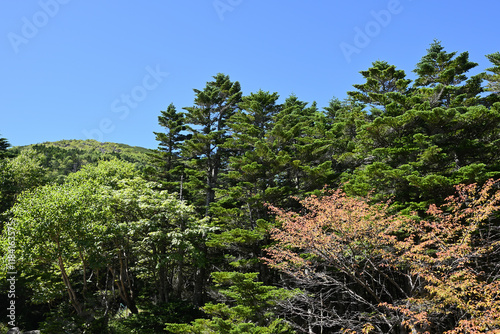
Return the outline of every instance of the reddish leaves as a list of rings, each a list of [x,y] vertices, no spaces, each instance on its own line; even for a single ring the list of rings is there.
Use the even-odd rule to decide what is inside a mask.
[[[348,197],[339,190],[321,197],[313,196],[301,201],[303,212],[299,214],[271,207],[282,227],[271,230],[271,236],[276,242],[268,251],[267,264],[288,274],[305,290],[325,292],[325,287],[330,286],[334,291],[331,296],[338,299],[327,306],[335,309],[336,317],[320,323],[365,333],[369,327],[371,333],[395,332],[405,327],[412,331],[440,333],[473,333],[500,332],[500,232],[494,216],[499,209],[500,197],[499,182],[490,180],[481,189],[475,185],[457,186],[457,195],[446,199],[446,204],[441,207],[431,206],[428,211],[431,219],[413,221],[406,217],[388,215],[386,205],[370,205],[367,200]],[[317,325],[318,321],[309,320],[309,327]]]

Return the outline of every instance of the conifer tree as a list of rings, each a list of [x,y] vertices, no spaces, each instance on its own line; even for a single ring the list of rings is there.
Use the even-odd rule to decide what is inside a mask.
[[[228,171],[222,175],[224,185],[217,190],[217,203],[212,208],[221,224],[222,233],[212,236],[210,245],[224,250],[225,255],[232,265],[245,266],[245,271],[250,266],[265,276],[266,268],[257,259],[261,254],[261,247],[267,234],[268,211],[264,204],[270,200],[268,189],[274,181],[272,153],[265,134],[273,127],[275,117],[281,107],[277,102],[279,97],[277,93],[271,93],[260,90],[244,97],[238,105],[239,109],[229,120],[232,136],[225,144],[225,148],[231,151],[233,155],[229,158]]]
[[[182,148],[182,155],[186,162],[186,171],[187,178],[186,187],[189,192],[189,198],[201,214],[213,223],[213,213],[209,210],[215,199],[215,192],[221,181],[219,176],[227,167],[230,150],[223,147],[230,135],[228,124],[228,120],[236,111],[242,95],[239,82],[231,82],[229,76],[220,73],[213,77],[214,81],[208,82],[203,90],[194,89],[195,95],[194,106],[184,108],[188,112],[186,116],[188,124],[187,129],[192,135],[191,139],[186,140]],[[197,265],[196,278],[194,284],[194,305],[202,306],[204,299],[204,292],[207,279],[207,262],[208,250],[203,242],[199,245],[200,253],[200,259]]]
[[[224,145],[229,136],[228,120],[235,112],[242,95],[239,82],[231,82],[229,76],[220,73],[214,76],[214,81],[208,82],[203,90],[194,89],[195,95],[194,106],[184,108],[187,112],[186,119],[189,124],[186,128],[193,136],[184,142],[182,154],[187,161],[189,177],[189,185],[192,192],[192,198],[197,206],[204,211],[204,216],[209,216],[209,205],[215,201],[215,190],[220,182],[219,175],[227,166],[229,151]],[[203,195],[205,201],[199,201],[198,195]],[[202,192],[196,191],[201,186]]]
[[[11,146],[7,139],[5,138],[0,138],[0,159],[1,159],[5,158],[8,154],[7,149]]]
[[[178,112],[173,104],[170,104],[166,111],[162,111],[158,119],[160,125],[168,131],[166,133],[160,132],[154,132],[157,141],[159,141],[159,147],[152,156],[153,162],[158,169],[158,177],[160,182],[164,185],[167,190],[175,192],[181,192],[180,196],[182,200],[181,188],[184,177],[183,172],[183,165],[180,156],[180,150],[183,142],[190,137],[182,132],[186,130],[185,118],[183,113]]]
[[[377,61],[372,63],[372,67],[365,71],[360,72],[367,81],[363,84],[358,84],[352,85],[358,90],[349,92],[348,95],[358,101],[369,104],[372,108],[369,112],[375,117],[381,113],[386,113],[389,115],[398,115],[404,112],[409,106],[410,102],[406,99],[409,89],[410,79],[406,79],[406,73],[402,70],[397,70],[395,65],[390,65],[384,61]]]
[[[414,70],[418,77],[415,81],[415,87],[420,87],[419,92],[423,102],[427,102],[431,108],[440,106],[444,107],[457,106],[465,103],[469,99],[473,99],[481,92],[480,83],[482,74],[472,78],[466,82],[467,78],[466,73],[479,64],[469,61],[469,52],[463,52],[456,57],[457,52],[446,52],[440,42],[435,40],[427,51],[427,53],[416,66]],[[464,85],[459,85],[465,83]]]
[[[492,54],[486,55],[488,59],[494,66],[486,69],[486,71],[492,72],[484,75],[484,77],[488,83],[485,90],[492,93],[485,98],[487,106],[491,106],[493,103],[500,102],[500,53],[497,52]]]

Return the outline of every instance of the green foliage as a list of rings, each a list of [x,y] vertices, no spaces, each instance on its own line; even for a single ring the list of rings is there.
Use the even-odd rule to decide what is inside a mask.
[[[11,146],[7,139],[5,138],[0,138],[0,160],[8,156],[9,154],[8,150],[7,149]]]
[[[18,154],[27,149],[34,150],[41,155],[41,163],[48,171],[48,176],[51,181],[62,183],[66,176],[77,171],[83,166],[89,164],[94,164],[102,160],[110,160],[117,159],[135,164],[138,168],[143,169],[148,165],[150,150],[139,147],[132,147],[124,144],[106,143],[101,143],[94,140],[63,140],[55,142],[49,142],[21,147],[15,147],[10,150],[14,154]]]
[[[110,333],[115,334],[128,334],[151,333],[168,333],[164,328],[166,323],[188,323],[203,316],[202,312],[186,302],[171,302],[157,305],[149,305],[145,308],[142,308],[138,314],[131,315],[127,317],[117,317],[109,322]]]
[[[290,327],[275,315],[276,304],[281,300],[291,297],[295,292],[270,286],[265,286],[260,282],[256,282],[258,273],[214,272],[212,277],[220,297],[226,303],[208,303],[202,308],[212,319],[198,319],[189,325],[168,323],[166,329],[171,332],[176,333],[257,333],[261,334],[268,333],[293,333]]]
[[[161,111],[161,116],[158,117],[159,125],[166,129],[167,133],[154,132],[156,139],[159,143],[158,149],[151,155],[152,162],[156,169],[155,177],[159,182],[163,184],[164,188],[172,192],[180,193],[184,176],[184,166],[181,160],[180,153],[180,149],[183,142],[192,136],[183,133],[186,129],[184,114],[177,112],[174,105],[170,104],[166,111]]]
[[[5,211],[13,205],[18,195],[24,191],[35,188],[48,182],[48,170],[42,166],[43,157],[34,150],[32,149],[23,150],[23,151],[15,157],[8,158],[0,162],[0,198],[1,202],[0,209],[0,213]]]
[[[492,73],[485,74],[485,78],[488,82],[487,87],[484,89],[493,93],[492,96],[494,96],[494,101],[498,101],[500,99],[499,94],[500,96],[500,53],[498,52],[492,54],[486,55],[488,59],[494,66],[486,69],[486,70]]]
[[[466,53],[448,52],[435,40],[415,67],[416,79],[412,82],[401,69],[384,61],[375,61],[369,69],[360,72],[364,82],[356,85],[345,100],[332,99],[323,110],[293,95],[278,104],[279,94],[260,90],[243,97],[240,84],[219,72],[202,90],[194,89],[194,103],[179,113],[172,103],[157,119],[164,132],[157,132],[158,149],[154,151],[120,144],[73,140],[10,148],[6,138],[0,138],[0,211],[4,222],[0,253],[5,258],[7,251],[7,228],[16,229],[20,293],[26,301],[18,319],[29,326],[42,320],[41,313],[51,309],[41,325],[48,332],[106,332],[109,320],[110,331],[118,333],[165,332],[165,322],[171,332],[196,333],[290,333],[279,308],[290,295],[276,286],[286,283],[292,288],[299,286],[274,272],[262,262],[263,250],[271,245],[269,231],[281,225],[269,211],[269,207],[279,207],[293,215],[309,214],[301,200],[312,195],[323,197],[322,188],[342,186],[349,195],[368,196],[373,202],[389,200],[391,212],[426,217],[429,203],[441,204],[454,190],[457,183],[481,183],[500,174],[500,103],[499,93],[500,57],[498,52],[486,56],[492,65],[483,73],[468,77],[469,71],[477,66]],[[299,305],[287,305],[300,309],[320,295],[321,304],[331,302],[341,308],[329,308],[348,315],[359,306],[355,302],[345,305],[345,294],[331,292],[322,275],[314,289],[294,299]],[[392,280],[404,280],[405,275],[394,278],[395,269],[385,266],[377,284]],[[322,311],[303,308],[298,318],[323,319]],[[389,237],[404,238],[411,234],[404,225]],[[348,254],[361,245],[370,245],[356,237]],[[378,330],[374,324],[357,325],[360,331]],[[371,250],[352,258],[363,262]],[[183,304],[203,307],[204,315]],[[352,286],[350,282],[342,280],[335,287]],[[121,304],[125,305],[127,312],[117,317]],[[210,276],[216,288],[209,290]],[[487,231],[486,235],[495,236],[498,231]],[[36,307],[31,320],[26,315]],[[431,248],[430,253],[438,256],[440,252]],[[499,260],[492,254],[491,263]]]

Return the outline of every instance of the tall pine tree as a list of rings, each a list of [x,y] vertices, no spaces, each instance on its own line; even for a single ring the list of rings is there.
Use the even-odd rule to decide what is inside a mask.
[[[159,141],[159,147],[152,156],[153,163],[157,169],[157,173],[158,181],[162,183],[165,188],[171,192],[179,192],[182,200],[182,185],[184,177],[184,166],[181,160],[180,153],[181,147],[184,141],[191,137],[185,133],[186,127],[184,114],[177,111],[174,105],[170,104],[166,111],[161,111],[161,115],[158,118],[159,125],[167,130],[165,133],[161,132],[154,132],[157,141]]]

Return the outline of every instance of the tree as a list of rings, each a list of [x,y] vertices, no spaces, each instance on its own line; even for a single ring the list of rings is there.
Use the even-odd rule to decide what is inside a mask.
[[[166,330],[175,333],[191,333],[195,334],[212,333],[228,334],[233,333],[252,333],[256,334],[293,333],[290,327],[275,315],[275,311],[278,302],[292,296],[294,292],[270,286],[265,286],[260,282],[255,282],[258,273],[217,272],[212,274],[213,279],[216,284],[218,299],[225,302],[216,304],[212,303],[205,304],[202,308],[211,319],[198,319],[190,324],[167,324]]]
[[[195,106],[183,108],[188,111],[186,118],[189,124],[187,128],[192,134],[192,138],[184,142],[182,155],[188,160],[187,164],[191,174],[189,180],[193,192],[199,185],[203,189],[205,201],[199,204],[205,210],[204,215],[209,217],[209,206],[215,199],[215,190],[219,184],[219,174],[226,168],[227,164],[229,151],[222,146],[229,137],[228,119],[234,114],[241,99],[241,90],[239,82],[230,82],[229,76],[220,73],[214,76],[214,81],[207,83],[203,91],[195,89]],[[197,195],[190,198],[195,200]]]
[[[15,157],[7,158],[0,163],[0,169],[2,172],[0,175],[0,198],[1,202],[0,207],[0,212],[4,212],[10,208],[14,203],[19,195],[24,191],[32,189],[45,184],[49,181],[47,169],[42,166],[43,158],[38,152],[33,149],[25,149]]]
[[[208,82],[204,90],[195,89],[195,106],[183,108],[188,111],[186,118],[190,125],[186,127],[192,135],[191,139],[186,140],[182,148],[182,156],[187,160],[186,172],[187,176],[186,189],[189,193],[188,199],[193,202],[200,214],[212,221],[213,215],[210,210],[210,206],[214,203],[216,190],[220,184],[220,174],[226,169],[230,152],[224,145],[230,135],[228,125],[229,118],[234,114],[241,99],[241,90],[239,82],[231,82],[229,76],[220,73],[214,76],[214,81]],[[204,293],[207,277],[205,259],[199,262],[195,285],[194,304],[198,306],[203,305]],[[202,254],[207,255],[207,250],[202,244]]]
[[[284,304],[295,328],[304,332],[313,332],[317,330],[380,333],[449,333],[474,333],[497,332],[500,328],[500,271],[498,264],[500,236],[499,223],[500,198],[499,181],[490,180],[480,187],[475,184],[456,186],[457,194],[447,198],[442,206],[430,205],[427,219],[387,214],[387,205],[370,205],[367,199],[347,197],[339,190],[320,198],[312,196],[302,201],[303,209],[299,214],[272,207],[282,225],[272,230],[271,235],[276,243],[268,249],[267,263],[292,278],[288,283],[305,291]]]
[[[495,333],[500,331],[500,271],[497,264],[499,258],[498,245],[500,241],[499,219],[500,201],[499,180],[490,180],[481,187],[475,184],[465,185],[458,185],[456,195],[448,197],[442,206],[430,205],[428,212],[431,218],[420,223],[406,241],[410,246],[402,258],[411,264],[411,272],[414,277],[424,282],[420,293],[413,294],[406,304],[396,305],[392,307],[408,317],[404,323],[413,326],[417,326],[432,333]]]
[[[464,85],[460,86],[460,84],[467,80],[466,73],[479,64],[469,61],[469,52],[463,52],[455,58],[456,52],[447,53],[444,49],[440,42],[435,40],[427,51],[427,53],[416,66],[414,70],[418,77],[415,81],[415,87],[420,87],[419,94],[423,102],[427,102],[431,108],[438,107],[453,107],[476,102],[476,96],[482,91],[480,85],[482,74],[472,78]]]
[[[62,292],[66,290],[71,304],[77,315],[89,323],[107,316],[116,301],[112,291],[116,291],[117,295],[132,313],[138,313],[137,298],[140,288],[145,290],[152,303],[168,302],[170,297],[190,297],[183,278],[195,275],[188,267],[197,262],[198,246],[210,230],[205,222],[197,219],[193,209],[166,191],[157,191],[158,185],[142,179],[132,163],[109,161],[96,166],[88,165],[78,172],[69,175],[64,185],[50,184],[22,193],[12,209],[13,222],[8,226],[16,231],[19,259],[22,270],[35,294],[37,303],[51,302],[62,297]]]
[[[488,82],[486,90],[491,92],[494,94],[500,94],[500,53],[497,52],[492,54],[486,55],[487,59],[495,66],[485,69],[488,71],[493,73],[485,75],[485,77]]]
[[[10,226],[16,230],[16,241],[19,248],[19,254],[18,258],[23,265],[23,274],[37,277],[36,270],[45,266],[46,270],[45,275],[59,273],[72,306],[78,315],[82,317],[87,317],[84,301],[75,289],[75,284],[71,281],[70,277],[77,266],[85,267],[89,262],[95,261],[99,249],[89,246],[97,244],[98,236],[102,232],[101,225],[104,218],[102,214],[102,199],[91,184],[86,184],[76,188],[69,185],[46,185],[37,189],[23,192],[12,209],[14,219]],[[38,292],[40,301],[48,301],[52,299],[58,288],[57,284],[50,286],[50,290],[44,292],[46,283],[35,278],[32,281],[33,289]],[[81,283],[86,284],[86,270],[84,269]],[[50,283],[55,282],[51,278]],[[30,264],[33,259],[34,263]]]
[[[2,159],[9,155],[7,149],[11,146],[7,139],[5,138],[0,138],[0,159]]]
[[[360,102],[369,103],[385,110],[374,117],[372,112],[370,121],[358,128],[354,142],[356,146],[352,153],[344,156],[359,163],[352,172],[347,171],[342,175],[346,190],[349,194],[364,195],[375,188],[374,197],[377,201],[392,198],[397,209],[411,208],[423,214],[430,203],[437,203],[453,193],[455,184],[481,182],[496,176],[499,170],[496,162],[499,119],[498,108],[495,104],[488,106],[478,94],[482,91],[481,84],[482,74],[467,80],[466,72],[478,64],[470,62],[466,51],[455,58],[456,53],[447,53],[439,42],[434,42],[414,70],[419,75],[412,87],[407,87],[408,81],[392,67],[382,62],[375,62],[374,67],[362,72],[367,76],[367,83],[355,86],[359,91],[348,93]],[[395,83],[399,80],[404,89],[396,92]],[[381,93],[382,87],[393,87]]]
[[[177,112],[174,105],[170,104],[166,111],[161,111],[161,115],[157,117],[160,125],[168,131],[166,133],[154,132],[157,141],[159,141],[159,146],[155,153],[152,154],[153,164],[158,168],[157,179],[164,185],[166,189],[172,192],[181,192],[184,175],[183,170],[183,164],[180,157],[180,150],[183,142],[190,137],[183,133],[186,129],[184,113]],[[180,197],[182,200],[182,193]]]
[[[409,85],[412,81],[406,78],[406,73],[402,70],[396,70],[396,66],[390,65],[384,61],[377,61],[372,63],[372,67],[365,71],[361,71],[362,76],[366,79],[366,83],[352,85],[359,91],[353,91],[346,93],[351,97],[357,101],[369,104],[372,108],[369,113],[374,117],[384,113],[391,116],[396,116],[401,114],[408,110],[412,102],[407,97],[410,90]]]
[[[284,305],[295,328],[301,332],[332,331],[340,332],[343,328],[361,332],[369,325],[373,327],[373,333],[396,333],[400,318],[397,312],[379,305],[384,302],[395,303],[405,300],[413,287],[406,268],[399,263],[398,256],[401,252],[397,247],[395,233],[409,223],[408,218],[392,216],[386,213],[387,206],[371,206],[366,199],[348,198],[342,191],[338,190],[320,197],[311,196],[301,201],[303,208],[300,214],[271,207],[281,227],[271,229],[271,236],[275,243],[267,249],[267,263],[272,267],[288,275],[291,279],[286,285],[297,286],[304,292]]]

